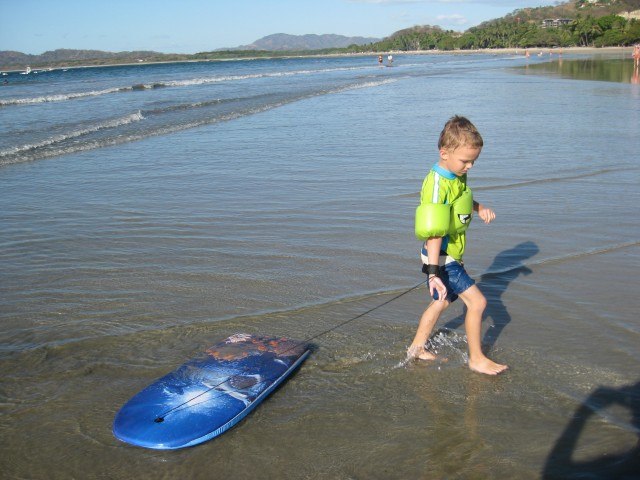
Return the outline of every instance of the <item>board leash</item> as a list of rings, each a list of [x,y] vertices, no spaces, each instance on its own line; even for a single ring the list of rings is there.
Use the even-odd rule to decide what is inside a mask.
[[[301,346],[319,338],[365,316],[382,307],[387,305],[418,288],[428,280],[424,280],[404,291],[403,291],[392,298],[370,309],[331,327],[297,343],[280,353],[282,355]],[[235,378],[241,376],[249,370],[244,371],[233,375],[201,392],[190,399],[166,411],[154,419],[154,423],[162,423],[166,416],[179,410],[186,406],[188,408],[207,402],[226,394],[222,393],[219,395],[191,405],[193,401],[219,387]],[[269,377],[256,383],[253,386],[273,380]]]
[[[316,339],[340,328],[362,317],[367,315],[380,308],[389,304],[407,294],[416,289],[426,282],[426,280],[424,280],[419,283],[388,300],[370,309],[336,325],[311,337],[300,342],[297,346],[301,344],[308,343]],[[289,349],[285,351],[289,351]]]

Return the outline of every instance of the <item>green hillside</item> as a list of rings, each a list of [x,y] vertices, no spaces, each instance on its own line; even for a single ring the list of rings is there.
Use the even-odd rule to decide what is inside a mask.
[[[461,49],[592,46],[598,47],[609,46],[627,46],[640,42],[640,20],[627,14],[640,11],[640,0],[579,0],[553,6],[519,9],[501,18],[485,22],[462,33],[444,30],[436,26],[419,26],[399,31],[381,41],[368,46],[368,51],[446,50]],[[353,46],[350,50],[359,50],[363,49]]]

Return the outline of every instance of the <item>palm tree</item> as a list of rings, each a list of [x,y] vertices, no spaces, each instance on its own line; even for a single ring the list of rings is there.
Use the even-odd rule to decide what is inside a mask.
[[[580,16],[579,15],[572,24],[572,31],[577,34],[582,46],[589,46],[596,37],[602,34],[602,29],[596,20],[591,15],[587,15],[585,19]]]

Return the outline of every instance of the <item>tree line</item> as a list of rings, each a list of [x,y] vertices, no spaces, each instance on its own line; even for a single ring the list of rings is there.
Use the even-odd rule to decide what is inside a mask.
[[[352,52],[361,51],[391,51],[475,49],[503,48],[554,47],[589,46],[597,47],[616,46],[628,46],[640,42],[640,21],[613,14],[599,17],[578,14],[575,18],[563,25],[555,27],[543,27],[541,22],[524,21],[519,17],[507,17],[471,28],[463,33],[444,30],[436,26],[426,26],[403,30],[379,42],[364,46],[351,46],[347,49]]]

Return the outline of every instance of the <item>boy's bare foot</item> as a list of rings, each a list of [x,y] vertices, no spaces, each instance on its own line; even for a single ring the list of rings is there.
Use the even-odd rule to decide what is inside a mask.
[[[431,361],[438,360],[438,357],[434,354],[428,351],[422,346],[411,346],[407,351],[407,358],[410,360],[414,359]]]
[[[505,371],[509,368],[507,365],[498,364],[492,361],[489,358],[485,357],[481,359],[474,361],[469,360],[469,368],[473,371],[489,375],[497,375]]]

